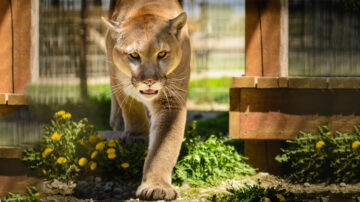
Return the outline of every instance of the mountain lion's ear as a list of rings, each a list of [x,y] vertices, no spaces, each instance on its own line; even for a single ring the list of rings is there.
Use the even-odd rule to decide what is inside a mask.
[[[114,31],[115,32],[120,33],[120,23],[112,20],[106,19],[105,17],[101,17],[103,22],[107,28],[109,28],[110,31]]]
[[[174,34],[177,38],[179,34],[179,33],[186,23],[187,19],[187,14],[184,12],[178,15],[178,16],[174,18],[169,20],[169,22],[170,32]]]

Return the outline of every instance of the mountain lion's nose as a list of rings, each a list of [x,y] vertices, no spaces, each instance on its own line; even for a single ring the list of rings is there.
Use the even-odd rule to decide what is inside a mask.
[[[156,84],[156,80],[150,79],[145,79],[147,80],[143,80],[143,81],[145,84],[150,86],[154,84],[155,82]]]

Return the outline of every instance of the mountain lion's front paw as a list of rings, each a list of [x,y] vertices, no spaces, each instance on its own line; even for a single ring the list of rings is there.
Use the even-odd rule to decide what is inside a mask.
[[[127,145],[131,145],[135,143],[138,145],[141,145],[149,141],[149,138],[147,133],[139,133],[126,131],[126,133],[125,131],[121,137]]]
[[[141,200],[173,200],[177,198],[178,197],[178,193],[170,184],[156,183],[146,184],[148,183],[142,183],[138,188],[136,192],[136,196]]]

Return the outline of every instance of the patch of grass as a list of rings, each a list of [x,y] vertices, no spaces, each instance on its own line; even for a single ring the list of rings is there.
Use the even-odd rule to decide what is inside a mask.
[[[209,136],[205,141],[201,141],[201,136],[197,133],[196,126],[196,122],[186,126],[185,139],[183,143],[178,162],[175,167],[175,170],[173,176],[174,182],[180,184],[184,182],[197,186],[217,185],[226,179],[234,179],[242,177],[246,175],[251,175],[255,174],[255,170],[252,167],[245,163],[246,158],[239,154],[234,147],[226,144],[229,139],[222,140],[213,135]]]
[[[26,188],[26,193],[22,194],[17,194],[9,192],[7,196],[6,197],[2,199],[4,202],[35,202],[44,201],[39,198],[39,193],[37,187],[33,186]]]
[[[296,201],[293,194],[288,192],[280,186],[276,187],[272,187],[266,188],[262,187],[259,179],[257,179],[257,183],[255,185],[251,185],[245,184],[245,186],[241,188],[236,188],[234,187],[226,189],[230,194],[214,195],[209,199],[214,202],[275,202],[290,201],[294,202]]]
[[[231,78],[227,77],[223,77],[221,78],[208,78],[193,80],[190,81],[189,85],[188,98],[193,101],[197,103],[212,103],[212,102],[224,104],[225,103],[229,103],[229,89],[231,85]]]

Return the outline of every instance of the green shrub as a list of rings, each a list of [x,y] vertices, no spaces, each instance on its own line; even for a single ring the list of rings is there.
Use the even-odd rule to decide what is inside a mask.
[[[289,201],[294,202],[295,200],[294,195],[281,188],[281,186],[267,188],[261,187],[261,183],[259,179],[257,179],[257,183],[256,184],[251,186],[252,185],[244,184],[246,185],[242,188],[229,188],[226,190],[230,193],[229,194],[217,195],[213,195],[211,199],[210,200],[214,202],[272,202]]]
[[[39,198],[39,193],[37,187],[33,186],[31,187],[27,187],[26,189],[26,193],[24,194],[16,194],[9,192],[7,196],[2,200],[5,202],[33,202],[44,201]]]
[[[332,151],[332,159],[330,159],[330,166],[331,166],[333,182],[339,183],[342,182],[353,183],[360,182],[360,133],[359,129],[355,126],[355,130],[354,133],[349,134],[337,132],[333,137],[332,140],[335,147]]]
[[[284,154],[276,156],[276,160],[288,166],[291,173],[287,173],[287,178],[296,183],[301,183],[308,182],[312,183],[327,182],[344,182],[348,183],[353,182],[359,182],[360,153],[359,152],[360,146],[359,130],[355,126],[355,132],[351,134],[345,134],[338,132],[333,135],[330,132],[328,126],[318,126],[319,132],[315,134],[301,132],[294,140],[287,140],[287,147],[280,149]]]
[[[45,178],[49,179],[72,180],[89,176],[98,176],[106,178],[112,178],[116,176],[121,179],[132,179],[136,180],[140,178],[143,164],[146,153],[146,145],[139,146],[135,144],[131,145],[125,145],[123,141],[112,139],[106,141],[95,129],[94,125],[88,123],[87,119],[83,119],[78,122],[72,121],[71,114],[64,111],[55,112],[54,118],[49,125],[45,125],[42,132],[42,138],[39,144],[32,148],[26,149],[23,153],[22,159],[27,166],[33,169],[40,168]]]
[[[235,151],[234,147],[225,144],[228,139],[222,140],[213,135],[204,141],[200,141],[200,135],[197,134],[196,129],[196,121],[192,124],[187,126],[187,129],[185,135],[185,139],[183,143],[178,162],[175,167],[175,170],[173,176],[174,182],[180,183],[185,182],[195,185],[217,185],[225,179],[230,179],[240,177],[246,175],[251,175],[255,174],[255,170],[244,162],[246,158]]]

